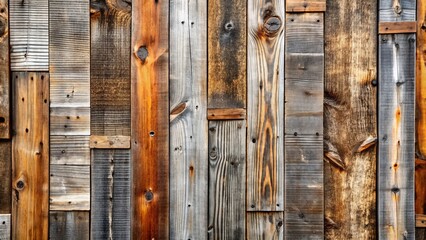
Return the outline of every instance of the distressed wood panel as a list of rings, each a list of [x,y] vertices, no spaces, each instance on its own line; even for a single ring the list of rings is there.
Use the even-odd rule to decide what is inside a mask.
[[[70,211],[73,210],[90,210],[90,166],[68,165],[52,165],[50,167],[50,210]]]
[[[132,99],[131,113],[132,133],[132,175],[134,180],[132,184],[133,196],[132,230],[134,239],[169,239],[169,90],[169,61],[168,50],[169,38],[168,31],[169,21],[168,16],[169,2],[144,0],[132,3],[132,46],[133,52],[131,60],[132,65],[131,69]],[[140,233],[144,233],[141,237]]]
[[[379,34],[385,34],[404,33],[416,33],[417,27],[417,23],[415,22],[380,22],[379,25]]]
[[[97,149],[92,151],[92,180],[91,185],[92,189],[91,202],[91,239],[130,239],[130,226],[131,214],[130,195],[131,191],[130,174],[130,152],[127,150],[101,150]],[[139,236],[144,233],[138,232]]]
[[[75,108],[60,107],[56,108],[50,108],[50,136],[59,136],[68,135],[66,136],[90,135],[90,108]]]
[[[328,0],[325,18],[325,60],[324,133],[324,147],[325,235],[325,239],[375,239],[377,231],[376,218],[376,163],[377,117],[377,56],[377,26],[377,0]]]
[[[208,144],[208,122],[206,118],[207,100],[207,1],[196,0],[198,1],[170,1],[170,8],[170,123],[170,203],[170,232],[170,239],[206,239],[208,228],[208,161],[206,160]]]
[[[238,1],[219,0],[215,1],[208,1],[208,97],[208,108],[246,108],[246,33],[247,29],[246,18],[246,1]]]
[[[259,210],[263,211],[284,210],[284,128],[284,63],[284,21],[285,16],[284,7],[285,2],[281,0],[270,1],[259,1],[251,0],[248,4],[248,30],[247,69],[248,92],[247,145],[247,204],[251,207],[247,210],[254,211]]]
[[[92,135],[91,137],[90,135],[90,148],[109,149],[129,149],[130,147],[130,136],[96,136]]]
[[[0,214],[0,239],[3,240],[10,240],[11,238],[11,231],[10,233],[11,227],[11,215],[9,214]]]
[[[50,149],[50,163],[53,164],[78,165],[90,165],[90,155],[89,140],[89,136],[50,136],[50,140],[51,144]]]
[[[426,240],[426,228],[416,228],[415,239],[418,240]]]
[[[416,214],[416,227],[426,227],[426,215],[418,214]]]
[[[6,214],[11,213],[11,176],[12,166],[11,145],[11,141],[5,140],[0,140],[0,180],[1,178],[0,185],[0,214]]]
[[[245,146],[246,131],[245,130],[245,121],[210,121],[209,124],[209,188],[208,192],[209,196],[208,229],[208,239],[245,239],[245,214],[246,216],[245,195],[246,190],[245,181],[246,177]]]
[[[408,21],[416,21],[416,0],[379,0],[379,22],[387,22]]]
[[[9,27],[8,0],[1,0],[0,3],[0,139],[10,139],[10,79],[9,70],[10,72],[9,63]]]
[[[29,1],[15,0],[9,0],[10,36],[10,66],[12,71],[48,71],[48,63],[49,59],[48,54],[48,0],[33,0]]]
[[[12,158],[12,237],[14,239],[47,239],[48,235],[49,185],[49,77],[48,73],[36,73],[21,72],[12,74],[13,94],[13,119]]]
[[[247,219],[247,240],[264,240],[266,239],[271,240],[284,240],[283,231],[283,223],[284,221],[282,212],[248,212],[246,217]]]
[[[415,34],[396,34],[394,35],[381,35],[379,42],[379,113],[378,117],[379,121],[378,176],[378,235],[380,239],[414,239],[415,218],[414,213],[414,143],[415,137],[414,132],[415,124],[414,119],[415,99],[414,86],[415,68],[414,64],[415,58]]]
[[[285,220],[284,233],[286,239],[322,239],[324,235],[324,211],[323,166],[323,117],[324,83],[323,75],[324,71],[323,26],[323,13],[286,14],[286,42],[285,97],[285,194]]]
[[[208,109],[207,115],[207,119],[210,120],[245,120],[246,118],[246,109],[242,108],[236,108],[230,109],[220,108],[218,109]]]
[[[325,12],[326,10],[326,0],[287,0],[286,3],[286,11],[289,12]]]
[[[89,215],[90,215],[88,211],[76,211],[70,212],[54,211],[50,211],[49,217],[50,219],[49,235],[49,239],[55,240],[59,239],[66,240],[89,240]]]
[[[415,162],[415,182],[416,180],[415,187],[415,213],[417,214],[426,215],[426,189],[425,185],[426,181],[426,161],[421,159],[416,159]]]

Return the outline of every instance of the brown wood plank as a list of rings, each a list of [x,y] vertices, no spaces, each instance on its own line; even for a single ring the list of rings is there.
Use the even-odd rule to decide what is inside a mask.
[[[422,228],[426,227],[426,215],[418,214],[416,214],[416,227],[424,227]]]
[[[416,228],[416,232],[415,239],[418,240],[426,240],[426,228]]]
[[[11,238],[11,214],[0,214],[0,239],[3,240],[10,240]]]
[[[246,109],[241,108],[229,109],[222,109],[218,108],[220,109],[208,109],[207,115],[207,119],[210,120],[245,120],[246,118]]]
[[[131,69],[132,99],[131,115],[132,131],[132,173],[133,179],[132,187],[133,193],[132,233],[134,239],[169,239],[169,108],[168,47],[169,41],[168,30],[169,22],[168,17],[169,1],[161,1],[143,0],[132,3],[132,46],[133,52],[131,60],[132,65]]]
[[[417,23],[415,22],[380,22],[379,25],[379,34],[386,34],[405,33],[416,33],[417,29]]]
[[[89,223],[90,215],[88,211],[70,211],[66,212],[60,211],[50,211],[49,217],[50,219],[49,235],[49,239],[56,240],[60,239],[63,240],[89,240]]]
[[[247,212],[247,240],[266,240],[264,239],[273,240],[284,240],[283,227],[284,223],[283,216],[283,212]]]
[[[0,139],[10,139],[10,95],[9,58],[9,31],[8,0],[0,0]]]
[[[246,108],[246,12],[246,1],[240,1],[218,0],[216,1],[208,1],[208,108]]]
[[[286,3],[286,12],[325,12],[326,10],[326,0],[287,0]]]
[[[0,214],[7,214],[11,213],[11,175],[12,168],[11,145],[11,141],[7,140],[0,140],[0,180],[1,178],[0,185]]]
[[[426,185],[425,187],[426,179],[426,161],[422,159],[417,158],[415,161],[415,182],[416,180],[415,187],[415,213],[418,214],[422,215],[426,215]]]
[[[245,182],[246,176],[245,143],[246,136],[245,121],[237,120],[239,121],[209,121],[209,146],[208,150],[209,154],[209,188],[208,192],[209,196],[208,229],[208,239],[245,239],[245,234],[246,230],[245,223],[246,208],[245,203]]]
[[[107,149],[130,149],[130,136],[97,136],[91,135],[90,138],[90,148]]]
[[[13,190],[12,203],[12,239],[47,239],[48,235],[49,186],[49,77],[48,73],[19,72],[12,74],[13,104],[13,128],[14,134],[12,140],[12,186]]]
[[[325,18],[325,60],[324,133],[325,145],[324,153],[325,227],[325,239],[375,239],[377,231],[376,214],[376,173],[377,103],[377,56],[377,0],[328,0]]]

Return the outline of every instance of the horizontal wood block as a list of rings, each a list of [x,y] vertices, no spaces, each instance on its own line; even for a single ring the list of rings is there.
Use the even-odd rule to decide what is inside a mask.
[[[107,149],[130,149],[130,136],[96,136],[92,135],[91,137],[90,135],[90,148]]]
[[[426,228],[426,215],[420,214],[416,214],[416,227],[421,227]]]
[[[89,215],[89,211],[55,211],[51,211],[49,215],[50,221],[49,229],[50,239],[54,240],[57,239],[69,240],[73,239],[84,240],[89,240],[89,230],[90,226],[89,223],[90,219]]]
[[[380,22],[379,25],[379,34],[388,34],[407,33],[416,33],[417,28],[417,24],[414,20],[410,22]]]
[[[58,108],[50,108],[50,118],[51,122],[50,129],[50,136],[59,135],[90,135],[90,108],[74,108],[60,107]]]
[[[227,109],[208,109],[208,120],[244,120],[246,117],[246,109],[242,108],[229,108]]]
[[[296,0],[287,0],[286,5],[286,12],[325,12],[326,10],[326,1],[324,0],[302,0],[304,1]]]
[[[50,150],[51,159],[50,164],[58,164],[81,165],[90,165],[90,159],[89,136],[50,136],[51,146]]]
[[[3,240],[7,240],[11,239],[10,233],[11,225],[11,214],[0,214],[0,239]]]

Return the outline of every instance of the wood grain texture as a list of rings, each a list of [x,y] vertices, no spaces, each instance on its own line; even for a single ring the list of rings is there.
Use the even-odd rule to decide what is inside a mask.
[[[248,95],[247,142],[247,203],[250,211],[271,211],[284,209],[284,125],[284,41],[284,1],[278,0],[274,1],[249,1],[248,8],[248,33],[247,66]]]
[[[416,21],[416,0],[379,0],[379,22],[388,22],[409,21]]]
[[[50,136],[50,143],[51,141],[50,150],[50,163],[53,164],[78,165],[90,165],[90,155],[89,140],[89,136]]]
[[[15,0],[9,0],[10,36],[10,66],[12,71],[49,71],[48,63],[49,59],[48,54],[48,0],[33,0],[29,1]]]
[[[90,135],[90,108],[85,107],[83,108],[78,108],[60,107],[56,108],[51,107],[50,110],[50,136],[86,136]]]
[[[92,135],[91,137],[90,135],[90,148],[109,149],[129,149],[130,147],[130,136],[96,136]]]
[[[426,240],[426,228],[416,228],[415,239],[418,240]]]
[[[169,98],[169,55],[168,43],[169,39],[168,30],[169,22],[168,15],[169,1],[159,1],[143,0],[132,3],[132,46],[133,52],[131,60],[131,74],[132,104],[131,108],[132,138],[132,174],[133,178],[132,187],[132,206],[134,206],[132,216],[132,231],[134,239],[169,239],[169,233]]]
[[[418,214],[416,214],[416,227],[426,227],[426,215]]]
[[[314,13],[292,14],[286,13],[286,49],[285,56],[286,60],[285,75],[285,184],[285,218],[284,235],[286,239],[322,239],[324,235],[324,212],[323,165],[323,131],[324,69],[323,28],[324,22],[322,13]]]
[[[90,69],[91,83],[90,87],[91,107],[91,135],[119,135],[130,136],[130,53],[131,1],[121,0],[91,0],[91,65]]]
[[[415,213],[417,214],[426,215],[426,189],[425,185],[426,179],[426,161],[422,159],[416,159],[415,162],[415,182],[416,180],[415,187]]]
[[[245,121],[209,121],[209,155],[209,188],[208,193],[209,199],[208,226],[208,239],[245,239],[245,217],[246,213],[245,198],[245,181],[246,177],[245,146],[246,131],[245,128]]]
[[[10,240],[11,238],[11,214],[0,214],[0,239],[3,240]]]
[[[382,239],[414,239],[415,218],[414,213],[414,146],[415,135],[414,131],[415,125],[414,113],[415,107],[414,79],[415,75],[415,34],[396,34],[394,35],[381,35],[379,41],[379,113],[378,118],[379,122],[378,175],[378,236]]]
[[[416,33],[417,29],[417,23],[415,22],[380,22],[379,25],[379,34],[386,34],[405,33]]]
[[[77,210],[90,210],[90,166],[68,165],[58,165],[52,164],[50,167],[50,210],[68,211]]]
[[[0,180],[1,178],[0,185],[0,214],[7,214],[11,213],[11,178],[12,164],[11,145],[12,147],[11,141],[7,140],[0,140]]]
[[[89,240],[89,223],[90,215],[88,211],[70,211],[66,212],[60,211],[50,211],[49,217],[50,219],[49,235],[49,239],[55,240],[59,239],[66,240]]]
[[[8,0],[0,0],[0,139],[10,139],[10,79],[9,70],[10,72],[9,63],[9,27]]]
[[[246,118],[246,109],[242,108],[236,108],[230,109],[220,108],[218,109],[208,109],[207,115],[207,119],[210,120],[245,120]]]
[[[325,18],[325,60],[324,133],[324,161],[325,219],[325,239],[341,240],[356,239],[375,239],[377,230],[376,221],[376,170],[377,106],[377,75],[376,71],[377,65],[377,26],[377,0],[328,0]]]
[[[208,162],[206,158],[208,154],[208,122],[206,117],[207,101],[207,1],[198,0],[194,1],[170,1],[170,108],[170,203],[170,232],[170,239],[206,239],[208,228]]]
[[[130,231],[131,209],[130,200],[131,187],[130,174],[130,152],[127,150],[104,150],[97,149],[92,151],[92,175],[91,189],[92,193],[91,198],[91,239],[130,239],[131,234]],[[138,232],[139,237],[144,233]]]
[[[289,12],[325,12],[326,10],[326,0],[287,0],[286,3],[286,11]]]
[[[218,1],[208,1],[208,97],[208,108],[246,108],[246,33],[247,29],[246,22],[246,1],[241,1],[216,0]]]
[[[283,216],[283,212],[247,212],[247,240],[266,240],[264,239],[272,240],[284,240],[283,231],[283,221],[284,223]]]
[[[13,104],[13,128],[14,134],[12,140],[12,224],[12,239],[47,239],[48,235],[49,183],[49,79],[48,73],[38,73],[21,72],[12,74]]]

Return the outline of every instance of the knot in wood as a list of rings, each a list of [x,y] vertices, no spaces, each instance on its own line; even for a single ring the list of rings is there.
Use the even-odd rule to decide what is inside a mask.
[[[147,46],[140,46],[142,47],[138,47],[140,48],[138,49],[136,54],[139,59],[143,62],[145,61],[148,56],[148,51],[146,47]]]
[[[402,9],[400,3],[400,1],[398,0],[394,0],[393,9],[394,7],[394,12],[399,15],[400,14],[402,13]]]
[[[268,17],[264,22],[264,30],[267,34],[268,35],[273,35],[277,33],[281,27],[282,23],[281,19],[277,16],[271,16],[273,17]]]
[[[145,192],[145,197],[146,201],[150,202],[151,201],[153,200],[154,195],[152,191],[150,190],[149,190]]]
[[[0,15],[0,37],[4,36],[6,32],[7,24],[6,20],[2,17]]]
[[[20,179],[17,183],[17,189],[21,190],[22,189],[24,188],[24,182],[21,180]]]

